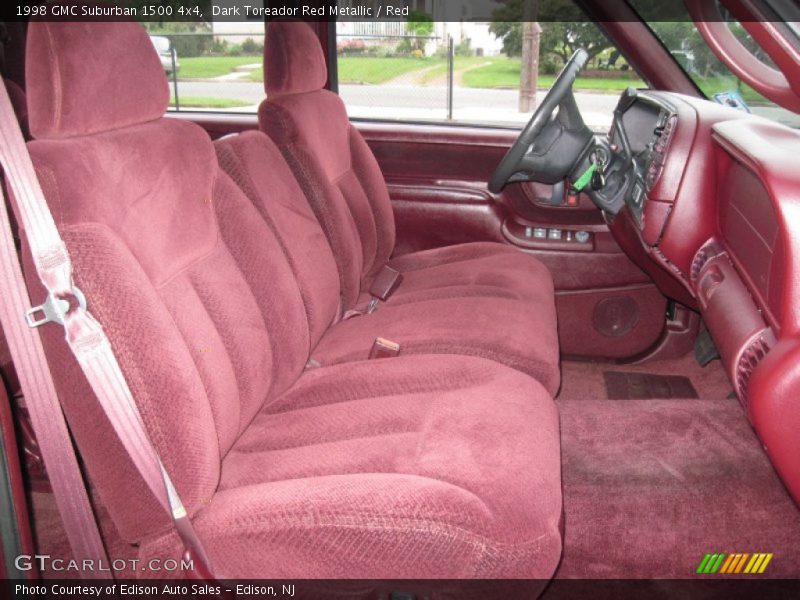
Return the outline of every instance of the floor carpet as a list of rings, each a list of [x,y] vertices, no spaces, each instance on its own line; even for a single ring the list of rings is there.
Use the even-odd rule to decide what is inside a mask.
[[[715,399],[725,398],[732,392],[732,387],[720,361],[714,361],[705,367],[699,366],[691,353],[678,359],[651,362],[636,366],[603,362],[562,361],[562,383],[558,398],[563,399],[579,399],[583,400],[608,399],[604,373],[613,372],[652,374],[668,376],[678,375],[687,377],[700,398]]]
[[[770,552],[775,554],[764,575],[771,577],[800,577],[800,513],[775,473],[736,399],[676,400],[561,400],[557,401],[561,416],[565,533],[564,552],[557,578],[691,578],[706,553]]]

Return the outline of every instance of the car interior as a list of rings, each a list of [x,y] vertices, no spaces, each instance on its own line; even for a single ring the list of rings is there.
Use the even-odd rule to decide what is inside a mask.
[[[573,89],[589,55],[575,50],[521,128],[351,118],[336,88],[335,27],[329,21],[267,20],[263,55],[264,94],[257,113],[169,111],[170,91],[162,51],[138,22],[33,19],[4,24],[2,75],[28,153],[20,159],[0,148],[10,223],[31,306],[51,303],[30,331],[40,338],[108,559],[195,558],[203,578],[225,580],[290,579],[416,581],[404,597],[390,584],[352,588],[353,596],[379,598],[467,597],[454,580],[498,580],[475,597],[548,597],[559,580],[709,579],[708,560],[742,578],[800,578],[800,130],[708,99],[643,21],[612,12],[632,10],[629,3],[585,2],[585,9],[649,85],[620,92],[609,131],[596,132],[586,124]],[[3,530],[3,577],[33,579],[87,575],[42,569],[15,573],[11,554],[77,557],[68,521],[70,499],[60,497],[53,478],[61,463],[47,458],[26,367],[5,322],[0,347],[0,409],[8,514],[15,527]],[[771,61],[754,65],[704,2],[690,0],[686,7],[709,48],[745,83],[788,112],[800,113],[800,36],[784,21],[758,13],[760,3],[724,2]],[[171,507],[179,496],[184,518],[169,517],[76,348],[67,314],[84,312],[97,321],[133,400],[136,419],[162,471]],[[51,316],[53,288],[42,272],[49,262],[10,166],[28,156],[53,223],[68,253],[72,281],[61,320]],[[127,567],[114,577],[165,577]]]

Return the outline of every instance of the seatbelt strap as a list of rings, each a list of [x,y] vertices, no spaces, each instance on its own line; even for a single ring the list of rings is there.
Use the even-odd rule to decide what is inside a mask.
[[[67,428],[53,384],[38,334],[26,326],[22,317],[29,303],[12,235],[7,211],[3,197],[0,215],[0,279],[5,283],[0,305],[0,319],[21,386],[27,399],[28,411],[37,436],[37,442],[46,465],[49,479],[64,527],[78,565],[84,565],[84,560],[99,560],[108,563]],[[107,571],[85,570],[81,575],[88,578],[106,578],[110,576]]]
[[[210,564],[182,503],[147,433],[141,416],[105,332],[86,309],[86,300],[73,281],[70,257],[45,200],[5,86],[0,87],[0,158],[40,280],[49,294],[42,306],[24,311],[29,299],[17,257],[5,204],[0,211],[0,252],[3,261],[0,276],[11,287],[1,300],[2,320],[39,442],[48,471],[58,482],[52,486],[74,551],[88,558],[106,558],[77,463],[40,339],[33,329],[51,321],[63,324],[67,342],[105,413],[141,477],[172,520],[188,554],[199,563],[204,576],[211,575]],[[21,323],[24,315],[28,327]]]

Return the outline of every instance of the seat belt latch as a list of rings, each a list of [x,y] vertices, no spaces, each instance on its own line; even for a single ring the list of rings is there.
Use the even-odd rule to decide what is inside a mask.
[[[400,344],[380,337],[375,339],[369,355],[369,359],[374,359],[389,358],[398,356],[400,352]]]
[[[386,301],[394,292],[403,280],[403,276],[401,272],[388,266],[384,266],[374,279],[370,287],[369,292],[372,296],[382,301]]]
[[[61,298],[49,294],[44,303],[38,306],[28,309],[25,313],[25,321],[29,328],[37,328],[47,323],[53,322],[64,325],[64,316],[69,312],[72,307],[71,299],[75,302],[85,311],[87,305],[85,296],[76,286],[71,289],[72,298]]]

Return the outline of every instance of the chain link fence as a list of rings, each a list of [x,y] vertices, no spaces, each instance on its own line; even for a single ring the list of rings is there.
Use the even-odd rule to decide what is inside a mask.
[[[344,101],[352,118],[413,121],[453,122],[520,127],[531,115],[518,110],[520,59],[485,50],[484,45],[472,48],[470,38],[462,36],[458,42],[453,35],[416,36],[406,33],[399,35],[386,33],[386,29],[363,33],[350,23],[347,33],[338,32],[336,40],[336,64],[338,76],[338,92]],[[254,113],[265,96],[263,64],[264,35],[261,23],[243,23],[236,26],[247,31],[170,31],[153,27],[149,33],[170,81],[172,110],[213,111]],[[577,94],[578,103],[589,125],[598,130],[607,129],[618,97],[617,93]],[[553,75],[543,72],[540,76],[540,87],[550,87]],[[631,84],[636,85],[635,75],[631,73]],[[540,88],[538,100],[545,94]]]

